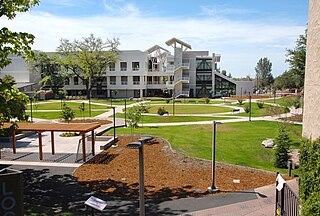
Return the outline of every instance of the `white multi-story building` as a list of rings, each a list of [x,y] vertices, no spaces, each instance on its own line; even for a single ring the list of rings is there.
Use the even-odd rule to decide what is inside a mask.
[[[190,51],[192,46],[176,38],[172,38],[165,43],[173,48],[173,54],[166,49],[156,45],[143,52],[138,50],[119,51],[119,60],[114,64],[109,65],[103,79],[93,87],[92,97],[147,97],[152,96],[183,97],[214,97],[235,95],[237,85],[235,81],[220,73],[218,65],[222,56],[214,53],[210,55],[208,51]],[[68,95],[76,96],[81,95],[86,95],[85,88],[78,77],[70,77],[66,82],[64,87]],[[26,76],[31,73],[29,68],[26,64],[22,73],[11,73],[15,78],[19,82],[21,76]],[[11,68],[16,68],[16,61],[14,58]],[[5,69],[0,72],[0,77],[9,70]],[[252,92],[252,89],[248,89],[247,92]],[[242,93],[246,90],[243,89]]]

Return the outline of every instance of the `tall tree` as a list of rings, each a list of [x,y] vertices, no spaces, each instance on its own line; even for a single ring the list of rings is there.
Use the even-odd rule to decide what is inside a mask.
[[[49,55],[43,52],[38,52],[40,53],[36,54],[36,58],[35,62],[32,67],[34,71],[35,71],[41,75],[40,86],[41,84],[42,88],[46,88],[46,87],[51,89],[55,95],[57,95],[59,90],[60,89],[64,86],[65,80],[68,76],[68,73],[62,69],[57,56],[53,55]]]
[[[287,89],[298,88],[302,87],[300,85],[301,81],[299,76],[295,73],[294,72],[293,70],[288,70],[290,71],[286,71],[281,75],[277,77],[276,76],[275,83],[275,87],[278,89]]]
[[[23,54],[26,59],[34,57],[34,53],[31,49],[30,45],[34,43],[34,36],[31,34],[23,32],[14,32],[3,26],[0,30],[0,69],[5,67],[11,63],[9,55],[13,54],[22,56]],[[0,0],[0,18],[5,17],[10,20],[14,19],[17,13],[24,12],[28,11],[32,6],[39,4],[39,0]]]
[[[306,30],[304,35],[299,35],[298,39],[296,41],[296,45],[294,49],[287,49],[286,57],[287,56],[288,57],[285,61],[289,63],[291,73],[298,77],[299,82],[298,85],[300,88],[304,86],[305,67],[306,57],[306,50],[307,34],[307,30]]]
[[[118,47],[120,43],[118,39],[107,40],[105,43],[101,38],[97,38],[92,34],[88,37],[84,38],[81,40],[75,40],[72,42],[66,39],[61,39],[59,47],[56,49],[61,57],[61,61],[60,61],[66,70],[73,73],[73,75],[78,77],[86,87],[87,93],[87,98],[91,97],[91,93],[94,85],[96,85],[105,75],[106,70],[109,64],[117,62],[118,56]]]
[[[265,58],[261,58],[257,63],[257,65],[255,68],[257,80],[257,88],[264,88],[268,87],[272,84],[274,80],[271,72],[272,70],[272,64],[270,60],[267,57],[263,57]]]

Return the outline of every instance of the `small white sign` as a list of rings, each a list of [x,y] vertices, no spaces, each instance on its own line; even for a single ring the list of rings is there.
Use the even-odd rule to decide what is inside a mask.
[[[286,184],[286,182],[282,177],[280,174],[278,174],[276,180],[278,181],[278,185],[276,187],[277,190],[280,191],[281,191],[284,185],[285,182]]]
[[[97,210],[102,211],[104,210],[107,205],[107,202],[96,197],[92,196],[85,202],[85,205],[87,205]]]

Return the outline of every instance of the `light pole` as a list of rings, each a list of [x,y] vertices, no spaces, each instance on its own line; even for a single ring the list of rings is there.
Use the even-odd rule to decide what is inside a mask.
[[[126,107],[127,93],[127,88],[125,91],[126,95],[125,100],[125,127],[127,127],[127,122],[126,113],[127,115],[126,111]]]
[[[30,105],[31,117],[31,121],[33,124],[33,107],[32,103],[33,99],[33,95],[32,95],[29,97],[30,101]]]
[[[115,113],[115,107],[112,107],[113,111],[113,123],[114,133],[113,135],[114,139],[114,143],[116,140],[116,128]]]
[[[249,121],[251,121],[251,111],[252,113],[251,106],[251,95],[249,91]]]
[[[144,167],[143,148],[143,140],[140,142],[133,142],[126,145],[126,148],[133,149],[139,149],[139,187],[140,185],[139,194],[139,200],[140,216],[145,216],[145,211],[144,192]]]
[[[212,144],[212,183],[210,187],[208,187],[208,191],[211,192],[218,192],[219,190],[215,185],[215,154],[216,138],[216,125],[219,124],[223,124],[220,122],[213,121],[213,127]]]

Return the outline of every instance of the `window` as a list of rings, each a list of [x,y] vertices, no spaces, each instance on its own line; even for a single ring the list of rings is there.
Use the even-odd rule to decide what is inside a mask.
[[[133,76],[133,85],[140,85],[140,76]]]
[[[148,76],[147,79],[147,84],[152,84],[152,76]]]
[[[71,79],[67,78],[65,80],[65,85],[70,85],[70,80]]]
[[[110,85],[116,85],[116,76],[110,76]]]
[[[139,62],[132,62],[132,70],[134,71],[138,71],[139,69]]]
[[[127,71],[127,62],[120,62],[120,70],[123,71]]]
[[[121,85],[127,85],[127,76],[121,76]]]
[[[115,63],[110,63],[109,66],[109,71],[115,71]]]
[[[73,79],[74,83],[74,85],[79,85],[79,81],[78,77],[74,77]]]

